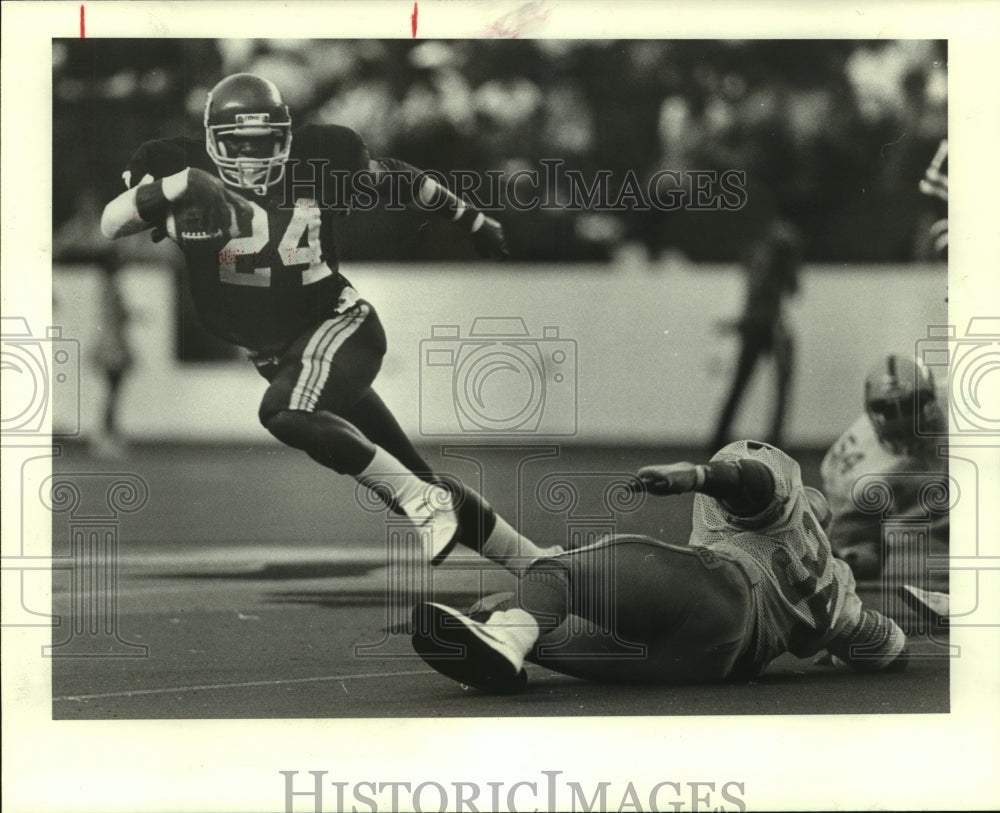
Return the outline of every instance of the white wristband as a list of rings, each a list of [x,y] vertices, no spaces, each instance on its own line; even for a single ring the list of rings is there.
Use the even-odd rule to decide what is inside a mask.
[[[482,213],[478,213],[475,218],[472,224],[470,231],[473,233],[477,232],[482,226],[485,222],[485,217]]]
[[[696,479],[695,490],[700,489],[705,483],[707,475],[705,465],[697,465],[695,468],[695,473]]]
[[[164,196],[167,200],[172,202],[177,200],[187,189],[188,181],[189,167],[173,175],[163,178],[162,183],[162,191]]]

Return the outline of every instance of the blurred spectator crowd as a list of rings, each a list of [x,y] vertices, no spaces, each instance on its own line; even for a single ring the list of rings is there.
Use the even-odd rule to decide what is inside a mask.
[[[612,190],[631,171],[643,182],[660,169],[746,172],[746,204],[736,211],[581,211],[557,205],[520,213],[505,207],[503,218],[515,258],[548,262],[605,260],[627,245],[655,260],[666,251],[679,251],[695,261],[733,261],[775,216],[791,221],[804,236],[806,259],[813,262],[904,261],[930,257],[926,241],[928,206],[916,186],[947,127],[946,43],[937,41],[521,40],[434,41],[384,40],[85,40],[54,42],[54,225],[70,218],[82,194],[107,200],[119,191],[120,174],[131,151],[146,139],[185,134],[199,137],[206,90],[228,73],[252,70],[280,86],[297,122],[341,123],[359,130],[374,155],[388,155],[440,172],[540,170],[542,159],[558,159],[587,177],[610,170]],[[381,238],[379,216],[358,224],[346,256],[356,259],[448,258],[447,251],[420,241],[419,213],[411,216],[410,237],[391,245]]]

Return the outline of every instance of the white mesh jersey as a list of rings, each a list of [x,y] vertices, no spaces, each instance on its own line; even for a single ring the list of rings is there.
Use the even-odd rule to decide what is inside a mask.
[[[948,574],[946,570],[920,564],[905,545],[889,545],[883,550],[883,520],[891,516],[894,523],[905,520],[926,524],[928,535],[926,556],[947,557],[949,550],[949,516],[946,505],[950,488],[947,459],[937,453],[935,438],[909,454],[893,452],[880,443],[871,420],[863,413],[829,449],[821,464],[822,489],[831,506],[832,520],[828,535],[833,548],[840,556],[853,549],[869,548],[891,558],[891,572],[912,571],[915,566],[921,568],[926,587],[937,590],[947,590]],[[886,488],[891,496],[891,504],[882,510],[874,510],[866,502],[869,490]]]
[[[947,472],[946,459],[937,456],[932,443],[920,454],[911,455],[895,453],[881,444],[870,419],[862,413],[827,451],[820,468],[824,494],[829,501],[835,524],[841,518],[856,512],[852,491],[857,481],[865,475],[920,474],[925,473],[938,474]],[[916,507],[917,489],[913,487],[896,495],[895,516],[918,512],[922,515],[926,510]]]
[[[833,444],[824,457],[820,469],[824,493],[828,500],[835,520],[853,511],[852,489],[858,478],[868,473],[887,473],[905,470],[905,457],[895,454],[880,444],[870,419],[862,413]]]
[[[896,624],[875,611],[865,609],[855,592],[854,578],[845,562],[833,558],[829,541],[811,511],[802,485],[799,465],[779,449],[754,441],[739,441],[722,448],[712,461],[754,459],[766,465],[775,478],[775,495],[770,505],[755,517],[743,518],[729,514],[718,501],[701,493],[695,496],[691,545],[707,547],[741,564],[754,583],[755,633],[752,660],[760,672],[774,659],[787,651],[804,658],[825,648],[858,669],[879,669],[889,664],[902,651],[906,639]]]

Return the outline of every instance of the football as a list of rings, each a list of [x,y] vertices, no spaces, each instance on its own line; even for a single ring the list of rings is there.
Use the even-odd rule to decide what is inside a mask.
[[[213,225],[204,207],[189,204],[175,207],[174,212],[167,219],[167,233],[179,242],[185,244],[207,243],[228,239],[228,232],[218,225]]]
[[[222,181],[206,172],[192,168],[189,173],[187,190],[173,203],[171,214],[167,218],[167,233],[181,244],[202,245],[212,246],[220,242],[225,242],[241,232],[240,224],[250,209],[249,205],[243,198],[227,189]]]

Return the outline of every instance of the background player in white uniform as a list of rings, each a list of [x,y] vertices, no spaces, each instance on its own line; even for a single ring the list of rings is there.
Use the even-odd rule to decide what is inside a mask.
[[[847,563],[833,557],[821,522],[828,509],[820,492],[803,487],[798,464],[778,449],[756,441],[737,441],[720,450],[707,465],[681,463],[641,468],[638,486],[657,496],[696,492],[689,545],[673,545],[645,537],[613,537],[592,546],[537,560],[522,577],[517,595],[494,596],[483,602],[485,612],[474,619],[442,604],[426,603],[414,609],[413,647],[430,666],[455,680],[487,691],[512,692],[524,686],[523,662],[529,660],[570,675],[608,682],[681,683],[752,679],[786,651],[803,658],[825,650],[858,671],[898,670],[906,664],[905,635],[893,621],[861,604]],[[611,619],[612,636],[594,636],[594,627]],[[593,622],[591,627],[575,632],[573,619]]]
[[[889,573],[900,582],[888,588],[897,590],[904,581],[922,589],[947,590],[948,570],[929,567],[928,556],[948,556],[949,520],[947,511],[928,511],[927,488],[948,489],[947,458],[939,454],[937,443],[945,422],[931,373],[923,364],[893,353],[877,363],[867,374],[864,387],[865,410],[829,449],[821,464],[822,487],[832,509],[832,520],[828,535],[835,554],[849,563],[856,578],[871,579]],[[925,525],[930,536],[924,549],[917,547],[917,535],[887,537],[883,532],[883,522],[890,517],[894,523],[908,519]],[[866,510],[865,490],[884,485],[891,493],[891,505],[880,511]],[[918,434],[918,426],[931,433]]]

